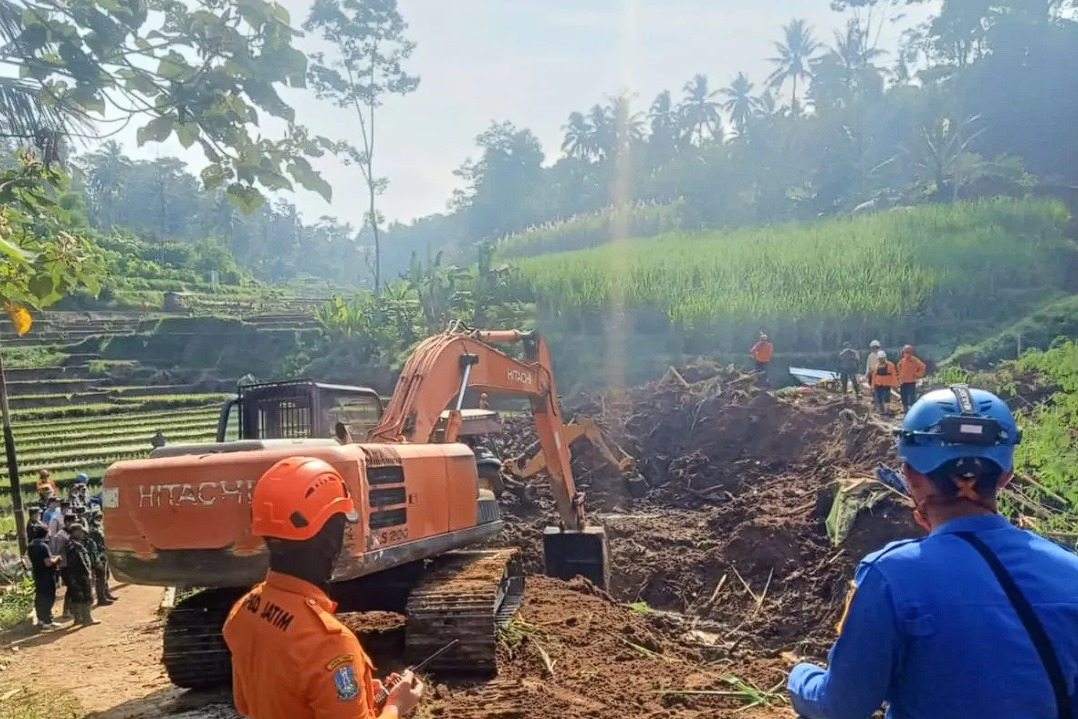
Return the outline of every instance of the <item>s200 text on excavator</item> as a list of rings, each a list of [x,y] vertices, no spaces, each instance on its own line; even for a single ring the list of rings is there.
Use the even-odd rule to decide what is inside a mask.
[[[264,577],[268,562],[263,541],[250,534],[250,490],[264,471],[285,456],[317,456],[333,465],[345,479],[361,513],[360,522],[350,528],[335,569],[330,593],[342,612],[381,609],[406,614],[406,648],[413,657],[427,656],[454,637],[461,641],[432,665],[442,671],[487,672],[494,671],[497,627],[511,618],[522,600],[524,577],[518,548],[477,551],[464,548],[495,537],[503,526],[497,500],[478,475],[476,453],[458,441],[466,390],[528,398],[536,425],[558,511],[556,523],[543,532],[546,573],[565,578],[582,575],[605,588],[609,577],[606,537],[601,526],[586,526],[583,501],[574,484],[548,347],[538,333],[515,330],[487,331],[455,328],[424,340],[411,355],[377,424],[358,442],[327,439],[250,440],[159,450],[148,459],[117,462],[105,474],[102,498],[112,567],[119,580],[142,584],[204,588],[176,604],[165,625],[163,661],[171,681],[182,687],[208,687],[230,681],[230,658],[220,630],[232,602]],[[523,359],[517,360],[492,345],[520,342]]]

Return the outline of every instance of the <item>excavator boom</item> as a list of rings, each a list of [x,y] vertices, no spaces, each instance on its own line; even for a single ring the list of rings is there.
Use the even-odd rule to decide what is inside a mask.
[[[487,393],[523,397],[529,400],[559,517],[558,527],[546,529],[544,541],[548,573],[568,578],[578,573],[605,587],[609,578],[605,535],[600,527],[586,527],[583,496],[577,492],[572,473],[569,448],[560,412],[549,349],[544,339],[536,332],[471,330],[463,332],[450,331],[424,339],[408,359],[379,424],[369,433],[369,443],[429,443],[447,405],[450,413],[444,424],[444,442],[456,441],[466,390],[471,389]],[[495,343],[520,343],[523,357],[518,360],[491,345]]]

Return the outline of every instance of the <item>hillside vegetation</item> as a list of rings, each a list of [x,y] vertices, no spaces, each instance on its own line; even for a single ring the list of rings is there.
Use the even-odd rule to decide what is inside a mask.
[[[930,333],[935,322],[1004,322],[1060,291],[1076,248],[1063,234],[1069,216],[1065,207],[1052,201],[1001,200],[904,208],[868,216],[822,222],[670,234],[618,242],[591,249],[520,259],[521,282],[544,306],[558,313],[602,313],[616,308],[657,310],[688,332],[717,332],[730,338],[761,327],[769,328],[788,345],[797,337],[804,349],[824,349],[836,326],[854,332],[866,328],[874,332],[900,331],[916,320],[918,334]]]

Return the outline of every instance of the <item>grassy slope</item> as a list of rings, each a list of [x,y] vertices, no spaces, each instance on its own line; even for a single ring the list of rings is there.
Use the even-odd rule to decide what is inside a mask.
[[[868,216],[817,223],[663,235],[620,242],[586,250],[526,258],[519,261],[526,283],[556,311],[600,311],[613,306],[659,310],[683,327],[704,329],[732,323],[773,325],[785,320],[860,323],[902,318],[997,321],[1027,310],[1061,290],[1074,245],[1062,237],[1067,215],[1064,206],[1052,202],[999,200],[991,202],[910,208]],[[990,290],[993,302],[983,301]]]

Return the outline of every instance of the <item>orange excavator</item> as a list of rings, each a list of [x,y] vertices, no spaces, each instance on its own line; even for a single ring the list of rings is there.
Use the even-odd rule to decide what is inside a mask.
[[[564,579],[580,575],[605,588],[610,580],[606,536],[601,526],[586,526],[583,499],[574,485],[548,348],[537,332],[485,331],[457,327],[423,341],[408,360],[383,414],[361,443],[322,438],[248,440],[192,446],[188,454],[175,445],[160,449],[168,454],[113,464],[104,475],[102,498],[111,565],[118,579],[132,583],[202,589],[179,602],[170,613],[165,627],[163,663],[173,684],[198,689],[230,681],[230,659],[220,631],[231,604],[266,573],[267,557],[264,542],[250,533],[251,488],[263,472],[280,459],[297,454],[325,459],[345,477],[362,515],[359,523],[350,527],[329,588],[341,611],[391,610],[405,614],[405,645],[411,657],[427,656],[451,638],[460,641],[431,668],[466,673],[494,671],[498,627],[512,617],[522,598],[524,578],[519,548],[474,551],[465,548],[497,537],[503,525],[497,500],[479,479],[476,453],[458,440],[466,390],[529,398],[557,509],[557,522],[544,531],[545,572]],[[518,360],[491,345],[519,342],[523,358]]]

